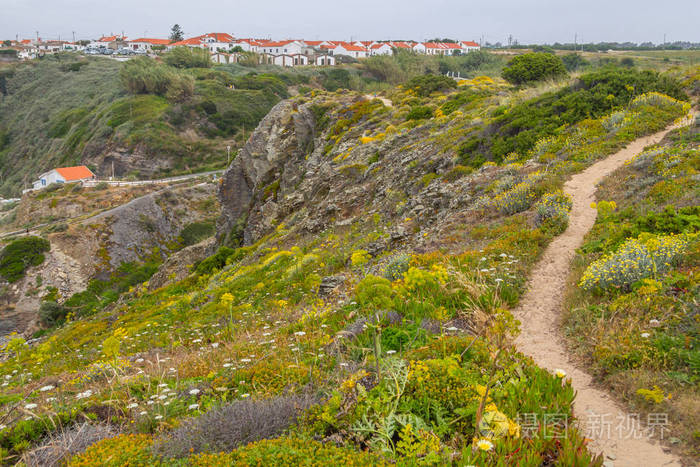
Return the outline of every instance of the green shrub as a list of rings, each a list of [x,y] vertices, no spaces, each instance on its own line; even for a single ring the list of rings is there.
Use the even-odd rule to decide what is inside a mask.
[[[474,137],[473,145],[479,146],[481,152],[489,151],[498,162],[509,153],[527,154],[543,138],[557,134],[562,127],[572,125],[588,118],[598,118],[626,105],[637,95],[654,91],[666,94],[677,99],[683,99],[683,93],[679,84],[675,79],[650,71],[640,71],[632,69],[607,68],[602,70],[581,75],[575,83],[558,91],[544,94],[534,99],[530,99],[505,109],[494,115],[494,122],[487,127],[483,138]],[[472,151],[461,150],[460,154],[463,158]]]
[[[213,235],[215,231],[213,222],[209,221],[204,221],[200,222],[191,223],[185,226],[180,233],[180,236],[183,240],[183,245],[188,246],[193,245]]]
[[[173,68],[162,65],[147,57],[139,57],[125,63],[120,70],[119,75],[122,83],[131,94],[153,94],[161,96],[167,96],[169,100],[180,101],[194,93],[194,80],[191,76],[178,71]]]
[[[353,449],[335,446],[331,443],[325,444],[315,440],[290,438],[285,437],[269,440],[265,440],[253,443],[230,453],[206,454],[192,457],[189,461],[189,465],[196,467],[216,467],[257,465],[266,466],[290,466],[341,465],[349,467],[367,467],[372,466],[383,467],[389,465],[378,456],[365,452],[359,452]]]
[[[45,260],[44,253],[50,250],[50,244],[48,240],[39,237],[31,236],[27,236],[13,241],[2,249],[0,253],[0,275],[10,283],[15,282],[23,277],[26,270],[30,267],[40,265]]]
[[[208,274],[216,270],[223,268],[226,264],[227,259],[235,254],[236,250],[225,246],[221,246],[214,255],[210,256],[199,263],[195,269],[197,273],[201,275]]]
[[[178,68],[208,68],[212,66],[212,62],[208,50],[190,47],[175,47],[170,51],[163,55],[163,60],[169,65]]]
[[[405,120],[415,120],[428,119],[433,117],[433,111],[430,107],[426,106],[413,106],[407,115]]]
[[[576,53],[572,53],[561,56],[562,61],[569,72],[575,71],[588,65],[588,63],[580,54]]]
[[[509,61],[502,71],[502,77],[511,83],[518,85],[530,83],[547,79],[555,79],[563,77],[567,75],[566,67],[562,61],[558,56],[547,53],[540,52],[538,53],[529,53],[515,57]]]
[[[68,310],[54,301],[45,301],[41,303],[39,310],[39,315],[42,325],[49,327],[63,323],[68,313]]]
[[[456,88],[458,83],[452,78],[441,75],[424,75],[422,76],[416,76],[405,83],[404,88],[414,90],[420,97],[426,97],[434,92],[445,91]]]

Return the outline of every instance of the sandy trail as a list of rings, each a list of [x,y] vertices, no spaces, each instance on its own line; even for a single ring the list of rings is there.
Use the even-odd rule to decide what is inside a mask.
[[[603,452],[606,457],[606,466],[662,466],[681,465],[678,458],[665,452],[657,441],[648,439],[645,431],[635,423],[628,413],[605,392],[595,386],[591,376],[575,366],[564,344],[560,326],[564,295],[571,262],[576,250],[582,243],[584,236],[594,224],[597,212],[589,206],[594,200],[597,184],[647,146],[659,142],[672,128],[636,140],[620,151],[594,164],[584,171],[575,175],[565,184],[564,189],[573,199],[569,225],[564,233],[552,241],[531,273],[527,291],[514,313],[521,322],[521,332],[516,341],[516,345],[521,352],[531,356],[538,365],[552,371],[559,368],[566,371],[577,393],[574,408],[582,433],[592,441],[590,447],[593,452]]]
[[[393,103],[387,98],[379,96],[370,94],[365,94],[363,97],[368,100],[378,99],[387,107],[393,107]]]

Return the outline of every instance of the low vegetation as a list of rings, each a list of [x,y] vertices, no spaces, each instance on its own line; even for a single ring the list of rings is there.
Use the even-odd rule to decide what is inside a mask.
[[[5,346],[7,359],[0,363],[2,415],[9,422],[0,431],[3,462],[13,463],[51,433],[87,419],[117,426],[121,434],[96,443],[68,460],[69,465],[270,465],[274,464],[373,465],[602,465],[603,459],[591,455],[571,409],[575,393],[564,372],[548,373],[511,347],[520,326],[509,312],[524,291],[528,273],[545,246],[566,227],[571,202],[561,191],[565,179],[638,137],[660,129],[688,112],[689,104],[660,92],[681,90],[677,82],[658,75],[611,69],[539,97],[517,102],[518,91],[503,80],[480,76],[450,83],[441,77],[419,78],[388,93],[392,106],[354,94],[314,91],[292,98],[289,115],[303,112],[314,119],[314,157],[327,158],[330,177],[352,186],[391,180],[390,187],[356,205],[344,218],[339,205],[312,231],[309,226],[319,207],[314,198],[241,247],[237,230],[214,255],[194,265],[188,278],[152,291],[129,280],[94,293],[113,300],[77,317],[66,315],[64,322],[30,347],[19,336]],[[675,203],[690,196],[697,160],[679,148],[677,165],[667,156],[644,159],[654,171],[677,174],[673,181],[685,187]],[[677,334],[670,334],[670,352],[650,354],[639,362],[655,361],[651,355],[663,355],[672,369],[690,380],[695,357]],[[517,130],[508,136],[505,128],[537,103],[548,107],[560,120],[542,123],[545,116],[533,112],[531,140],[521,142],[513,155]],[[584,246],[586,266],[602,254],[616,250],[628,237],[620,234],[607,244],[607,223]],[[416,218],[410,198],[432,199],[439,207],[441,193],[450,198],[438,223]],[[641,230],[664,224],[691,236],[692,213],[683,211],[681,219],[645,218],[633,224]],[[656,278],[668,292],[658,297],[670,307],[692,280],[691,272],[676,280]],[[284,179],[261,183],[257,193],[268,206],[284,200]],[[659,177],[649,187],[650,196],[673,198],[677,188]],[[603,300],[626,291],[580,290],[587,300]],[[639,291],[628,299],[652,312]],[[223,80],[220,69],[200,72]],[[491,150],[500,136],[506,141],[498,152]],[[514,115],[502,103],[512,98]],[[693,325],[679,318],[678,330]],[[644,231],[656,235],[671,235],[669,231]],[[592,332],[580,323],[581,335]]]
[[[50,250],[50,245],[47,240],[39,237],[32,236],[28,236],[12,241],[0,251],[0,276],[10,283],[15,282],[25,276],[25,271],[31,267],[40,265],[45,259],[44,253]]]
[[[606,181],[600,189],[597,222],[580,250],[574,273],[567,326],[573,346],[590,361],[597,374],[646,418],[648,413],[665,413],[668,417],[665,438],[680,446],[684,454],[696,457],[700,454],[700,414],[697,403],[700,378],[700,331],[697,320],[697,300],[700,248],[700,187],[697,180],[700,127],[696,126],[672,132],[660,145],[648,148]]]

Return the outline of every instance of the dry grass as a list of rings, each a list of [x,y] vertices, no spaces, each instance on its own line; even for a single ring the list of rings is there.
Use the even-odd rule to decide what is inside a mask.
[[[209,411],[201,416],[184,420],[179,427],[164,436],[154,444],[154,450],[159,454],[172,458],[185,457],[193,453],[212,452],[227,452],[246,444],[264,439],[269,439],[279,436],[294,423],[301,412],[317,402],[316,398],[307,393],[299,395],[285,395],[258,401],[247,399],[239,400]]]
[[[71,457],[83,451],[94,443],[103,439],[115,436],[117,432],[112,426],[105,424],[91,424],[86,422],[81,424],[75,425],[67,430],[54,433],[44,440],[41,445],[25,453],[22,458],[22,462],[29,467],[49,467],[63,465],[63,460]]]

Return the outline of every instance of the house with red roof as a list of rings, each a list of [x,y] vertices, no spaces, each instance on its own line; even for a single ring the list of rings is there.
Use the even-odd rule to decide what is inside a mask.
[[[234,40],[232,44],[234,47],[239,46],[246,52],[252,52],[257,53],[262,46],[263,42],[252,38],[246,39],[240,39]]]
[[[43,188],[54,183],[67,183],[80,182],[88,180],[93,180],[96,178],[93,172],[85,166],[80,166],[57,168],[51,170],[40,175],[37,181],[33,182],[33,189],[35,190]]]
[[[127,43],[129,48],[135,51],[151,51],[154,46],[159,47],[167,47],[172,42],[168,39],[146,38],[136,38],[138,39],[129,40]]]
[[[184,46],[207,49],[212,53],[220,51],[226,51],[233,47],[234,37],[227,33],[209,33],[203,35],[197,36],[173,43],[168,45],[168,49],[171,49],[175,47]]]
[[[291,55],[302,54],[303,52],[304,45],[303,41],[297,40],[284,40],[280,41],[270,41],[263,43],[259,50],[260,52],[275,55],[280,55],[284,54]]]
[[[469,52],[475,50],[480,50],[480,46],[477,42],[471,41],[461,41],[460,43],[462,50],[463,53]]]
[[[391,43],[375,43],[368,46],[369,53],[371,56],[382,55],[393,55],[393,48]]]
[[[363,46],[358,46],[354,44],[346,42],[336,42],[337,46],[333,49],[333,55],[344,55],[349,56],[355,58],[366,58],[368,55],[367,49]]]

